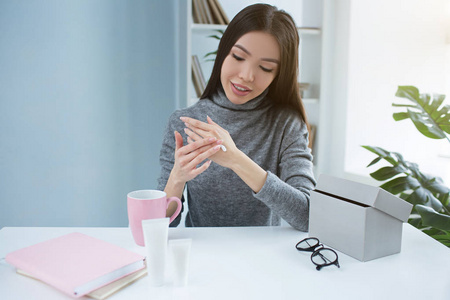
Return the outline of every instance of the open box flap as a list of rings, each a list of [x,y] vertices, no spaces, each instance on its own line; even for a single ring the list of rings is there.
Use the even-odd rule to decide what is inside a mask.
[[[366,205],[376,208],[404,222],[407,221],[413,206],[404,200],[378,187],[376,187],[324,174],[321,174],[319,177],[316,190],[320,191]]]

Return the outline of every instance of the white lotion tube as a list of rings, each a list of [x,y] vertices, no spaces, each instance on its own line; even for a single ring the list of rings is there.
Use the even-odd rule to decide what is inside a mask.
[[[149,279],[152,286],[160,286],[164,285],[165,278],[166,260],[167,246],[168,236],[169,218],[161,218],[157,219],[142,220],[142,225],[143,229],[145,246],[147,254],[146,260]]]
[[[173,273],[174,285],[177,286],[186,286],[188,281],[189,260],[190,252],[192,241],[192,239],[179,239],[175,240],[169,240],[169,248],[172,256],[174,275]]]

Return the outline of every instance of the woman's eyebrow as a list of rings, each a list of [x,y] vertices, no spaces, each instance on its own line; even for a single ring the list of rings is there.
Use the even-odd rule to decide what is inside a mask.
[[[252,55],[246,48],[239,44],[235,44],[234,47],[236,47],[240,49],[246,53],[246,54],[251,55]],[[274,63],[279,64],[279,60],[271,58],[261,58],[261,60],[269,62],[273,62]]]

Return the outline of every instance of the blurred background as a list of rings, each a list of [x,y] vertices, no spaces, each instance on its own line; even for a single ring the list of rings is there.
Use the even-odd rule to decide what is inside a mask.
[[[163,133],[168,117],[175,109],[184,107],[195,101],[191,75],[191,54],[198,54],[204,74],[208,77],[212,64],[204,59],[204,53],[215,50],[218,41],[208,37],[211,30],[193,25],[191,0],[0,0],[0,228],[6,226],[127,226],[126,195],[131,190],[156,188],[156,181],[159,174],[159,154]],[[450,95],[450,0],[383,0],[379,1],[359,0],[274,0],[266,2],[290,12],[299,27],[309,28],[301,33],[301,61],[299,81],[311,84],[304,97],[310,119],[317,128],[314,152],[316,175],[324,173],[379,185],[370,179],[368,165],[375,157],[360,145],[372,145],[403,153],[406,159],[417,162],[423,171],[442,177],[448,186],[450,182],[450,144],[445,140],[431,140],[421,136],[410,121],[395,122],[392,117],[395,94],[398,85],[415,85],[422,91]],[[222,8],[230,20],[242,8],[258,1],[221,0]]]

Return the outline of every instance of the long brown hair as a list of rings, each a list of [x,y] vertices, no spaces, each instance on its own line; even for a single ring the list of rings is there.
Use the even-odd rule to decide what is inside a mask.
[[[306,124],[307,120],[305,109],[301,99],[298,84],[298,55],[299,35],[294,21],[290,15],[283,10],[279,10],[274,6],[266,4],[255,4],[246,7],[237,14],[228,25],[220,41],[216,57],[211,76],[205,90],[200,99],[209,98],[217,91],[221,84],[220,78],[222,65],[224,61],[239,38],[245,34],[252,31],[262,31],[273,35],[278,42],[281,54],[279,72],[269,87],[268,97],[278,106],[288,107],[297,111]]]

